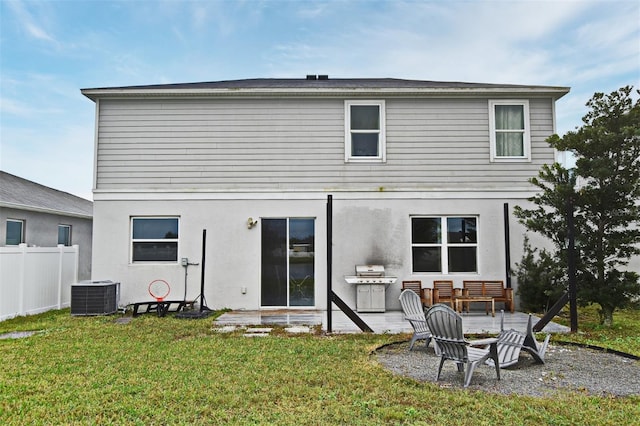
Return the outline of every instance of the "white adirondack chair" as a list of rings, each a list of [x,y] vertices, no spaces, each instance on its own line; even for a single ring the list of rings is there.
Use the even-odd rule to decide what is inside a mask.
[[[437,304],[428,309],[426,316],[427,325],[440,353],[440,362],[436,380],[439,380],[444,362],[448,360],[455,362],[459,371],[464,373],[464,387],[468,387],[474,371],[477,366],[483,363],[489,358],[493,360],[498,380],[500,380],[500,372],[497,347],[497,339],[484,339],[483,343],[488,345],[488,348],[478,348],[471,346],[471,342],[464,339],[462,324],[462,317],[447,305]]]
[[[425,348],[426,346],[427,348],[431,340],[431,334],[426,322],[425,314],[423,308],[422,302],[419,296],[412,290],[407,289],[407,290],[402,291],[399,298],[405,319],[410,322],[414,332],[409,345],[409,350],[412,350],[414,345],[417,340],[426,340]]]

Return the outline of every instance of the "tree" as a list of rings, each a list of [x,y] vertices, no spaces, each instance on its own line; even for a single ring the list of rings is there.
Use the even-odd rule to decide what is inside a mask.
[[[609,94],[596,93],[586,105],[590,110],[583,118],[583,126],[561,137],[554,135],[546,140],[553,147],[561,151],[571,151],[576,158],[576,166],[572,173],[557,163],[543,166],[537,177],[529,180],[541,189],[540,193],[530,199],[537,207],[531,210],[516,208],[514,213],[527,228],[540,233],[553,241],[558,261],[564,264],[566,260],[566,225],[564,220],[567,202],[571,200],[575,207],[576,246],[579,251],[577,268],[578,284],[578,301],[583,305],[594,303],[600,305],[601,324],[612,325],[614,311],[627,305],[640,294],[640,285],[637,272],[623,270],[632,255],[640,255],[640,101],[631,99],[632,88],[627,86]],[[580,187],[575,191],[576,177]]]

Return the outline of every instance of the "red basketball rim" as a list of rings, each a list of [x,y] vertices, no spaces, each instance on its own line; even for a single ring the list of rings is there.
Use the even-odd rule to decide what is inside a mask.
[[[162,302],[170,293],[170,287],[166,280],[158,279],[151,282],[148,287],[148,291],[151,296],[155,298],[158,302]]]

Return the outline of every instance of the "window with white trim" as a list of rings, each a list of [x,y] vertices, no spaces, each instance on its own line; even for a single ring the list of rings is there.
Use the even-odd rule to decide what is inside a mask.
[[[411,218],[411,233],[412,271],[417,274],[424,273],[450,274],[459,273],[478,273],[478,260],[477,217],[470,216],[462,217],[443,217],[417,216]]]
[[[5,245],[18,245],[24,242],[24,220],[7,219],[6,224],[6,236]]]
[[[71,226],[69,225],[58,225],[58,245],[71,246]]]
[[[491,154],[491,161],[530,161],[531,144],[530,135],[529,104],[527,100],[489,100],[489,107],[490,132]]]
[[[133,263],[140,262],[178,262],[178,256],[179,221],[178,217],[131,217],[131,259]]]
[[[385,102],[382,100],[345,100],[345,162],[384,162],[386,158],[385,115]]]

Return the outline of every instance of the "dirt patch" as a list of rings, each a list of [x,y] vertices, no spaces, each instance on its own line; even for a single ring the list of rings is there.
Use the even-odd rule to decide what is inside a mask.
[[[2,334],[0,336],[0,340],[3,339],[16,339],[29,337],[37,333],[37,331],[15,331],[17,332],[13,332]]]

